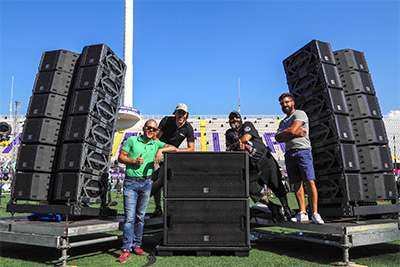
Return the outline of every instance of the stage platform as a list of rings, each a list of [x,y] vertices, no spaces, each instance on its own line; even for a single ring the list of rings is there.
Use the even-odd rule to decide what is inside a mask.
[[[260,213],[256,216],[252,215],[250,221],[251,227],[252,243],[272,237],[277,236],[330,245],[340,248],[343,252],[343,266],[349,266],[349,250],[354,247],[384,243],[396,241],[400,241],[400,221],[396,219],[355,220],[354,218],[345,219],[329,220],[323,225],[318,225],[310,223],[274,222],[270,213],[266,212],[264,214]],[[122,230],[123,215],[115,217],[87,219],[83,220],[54,222],[42,221],[28,221],[27,216],[0,218],[0,241],[54,248],[61,250],[61,258],[62,266],[66,266],[69,248],[117,240],[120,236],[108,232]],[[145,223],[145,234],[149,234],[163,231],[163,217],[151,218],[147,217]],[[213,255],[215,251],[221,251],[221,248],[202,249],[196,248],[184,248],[185,252],[189,250],[199,256],[208,256]],[[179,254],[181,248],[159,247],[160,256],[171,256]],[[252,247],[233,251],[236,256],[246,256]],[[279,232],[265,230],[272,226],[283,228]]]
[[[346,266],[351,265],[349,252],[350,248],[361,246],[378,244],[397,241],[400,241],[400,218],[372,219],[340,218],[325,218],[325,225],[318,225],[311,222],[305,222],[299,223],[279,221],[281,222],[273,222],[272,215],[268,212],[262,213],[257,211],[255,216],[250,219],[251,227],[251,233],[253,236],[253,242],[257,242],[257,239],[268,239],[276,236],[306,241],[324,244],[338,247],[342,249],[343,257],[341,265]],[[254,210],[259,211],[269,209],[260,205],[256,205],[252,207],[254,216]],[[264,229],[271,226],[282,227],[281,231],[270,231]]]
[[[75,220],[55,222],[45,221],[29,221],[26,216],[14,217],[0,218],[0,242],[6,242],[54,248],[61,250],[61,256],[62,266],[66,266],[66,260],[69,258],[67,252],[69,248],[117,240],[120,236],[112,234],[106,232],[122,230],[124,215],[120,215],[116,217],[100,218],[89,218],[82,220]],[[144,234],[159,232],[163,230],[163,217],[154,218],[150,218],[146,215]]]

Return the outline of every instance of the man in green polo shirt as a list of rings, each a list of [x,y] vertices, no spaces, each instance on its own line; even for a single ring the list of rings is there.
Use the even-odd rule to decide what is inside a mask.
[[[155,120],[148,120],[143,128],[143,134],[138,136],[133,136],[126,140],[118,157],[118,161],[126,165],[126,169],[124,181],[124,218],[122,255],[116,261],[123,263],[131,257],[130,251],[140,256],[148,254],[141,249],[143,231],[145,214],[149,201],[151,191],[152,175],[154,163],[160,163],[162,152],[174,151],[178,150],[175,147],[153,139],[158,129],[157,124]]]

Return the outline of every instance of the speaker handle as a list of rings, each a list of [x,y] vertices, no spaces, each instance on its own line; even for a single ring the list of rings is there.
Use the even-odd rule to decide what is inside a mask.
[[[167,171],[167,179],[169,182],[172,178],[174,174],[172,169],[168,168]]]
[[[168,229],[172,229],[171,225],[172,217],[171,215],[167,215],[166,218],[165,228],[166,230]]]
[[[245,215],[243,216],[241,216],[240,221],[240,229],[244,231],[245,229],[246,231],[246,220],[247,222],[246,217]]]

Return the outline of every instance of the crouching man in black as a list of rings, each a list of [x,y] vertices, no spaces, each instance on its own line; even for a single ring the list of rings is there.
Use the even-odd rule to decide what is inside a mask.
[[[283,219],[287,221],[296,214],[289,208],[284,186],[281,180],[281,175],[278,163],[277,162],[272,155],[269,148],[265,146],[257,131],[252,123],[247,121],[243,123],[241,116],[237,111],[232,111],[229,115],[229,123],[232,129],[228,129],[225,134],[226,140],[226,151],[238,151],[243,150],[248,152],[250,157],[249,172],[249,185],[250,197],[255,203],[260,202],[267,205],[271,212],[275,220],[279,220]],[[267,198],[267,196],[261,193],[263,185],[267,185],[279,199],[283,207],[284,214],[281,213],[279,206],[275,204]]]

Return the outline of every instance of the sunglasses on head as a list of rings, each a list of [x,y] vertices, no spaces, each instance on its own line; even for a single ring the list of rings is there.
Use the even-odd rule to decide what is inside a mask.
[[[157,127],[145,126],[147,130],[151,131],[155,131],[154,132],[158,130],[158,128]]]

